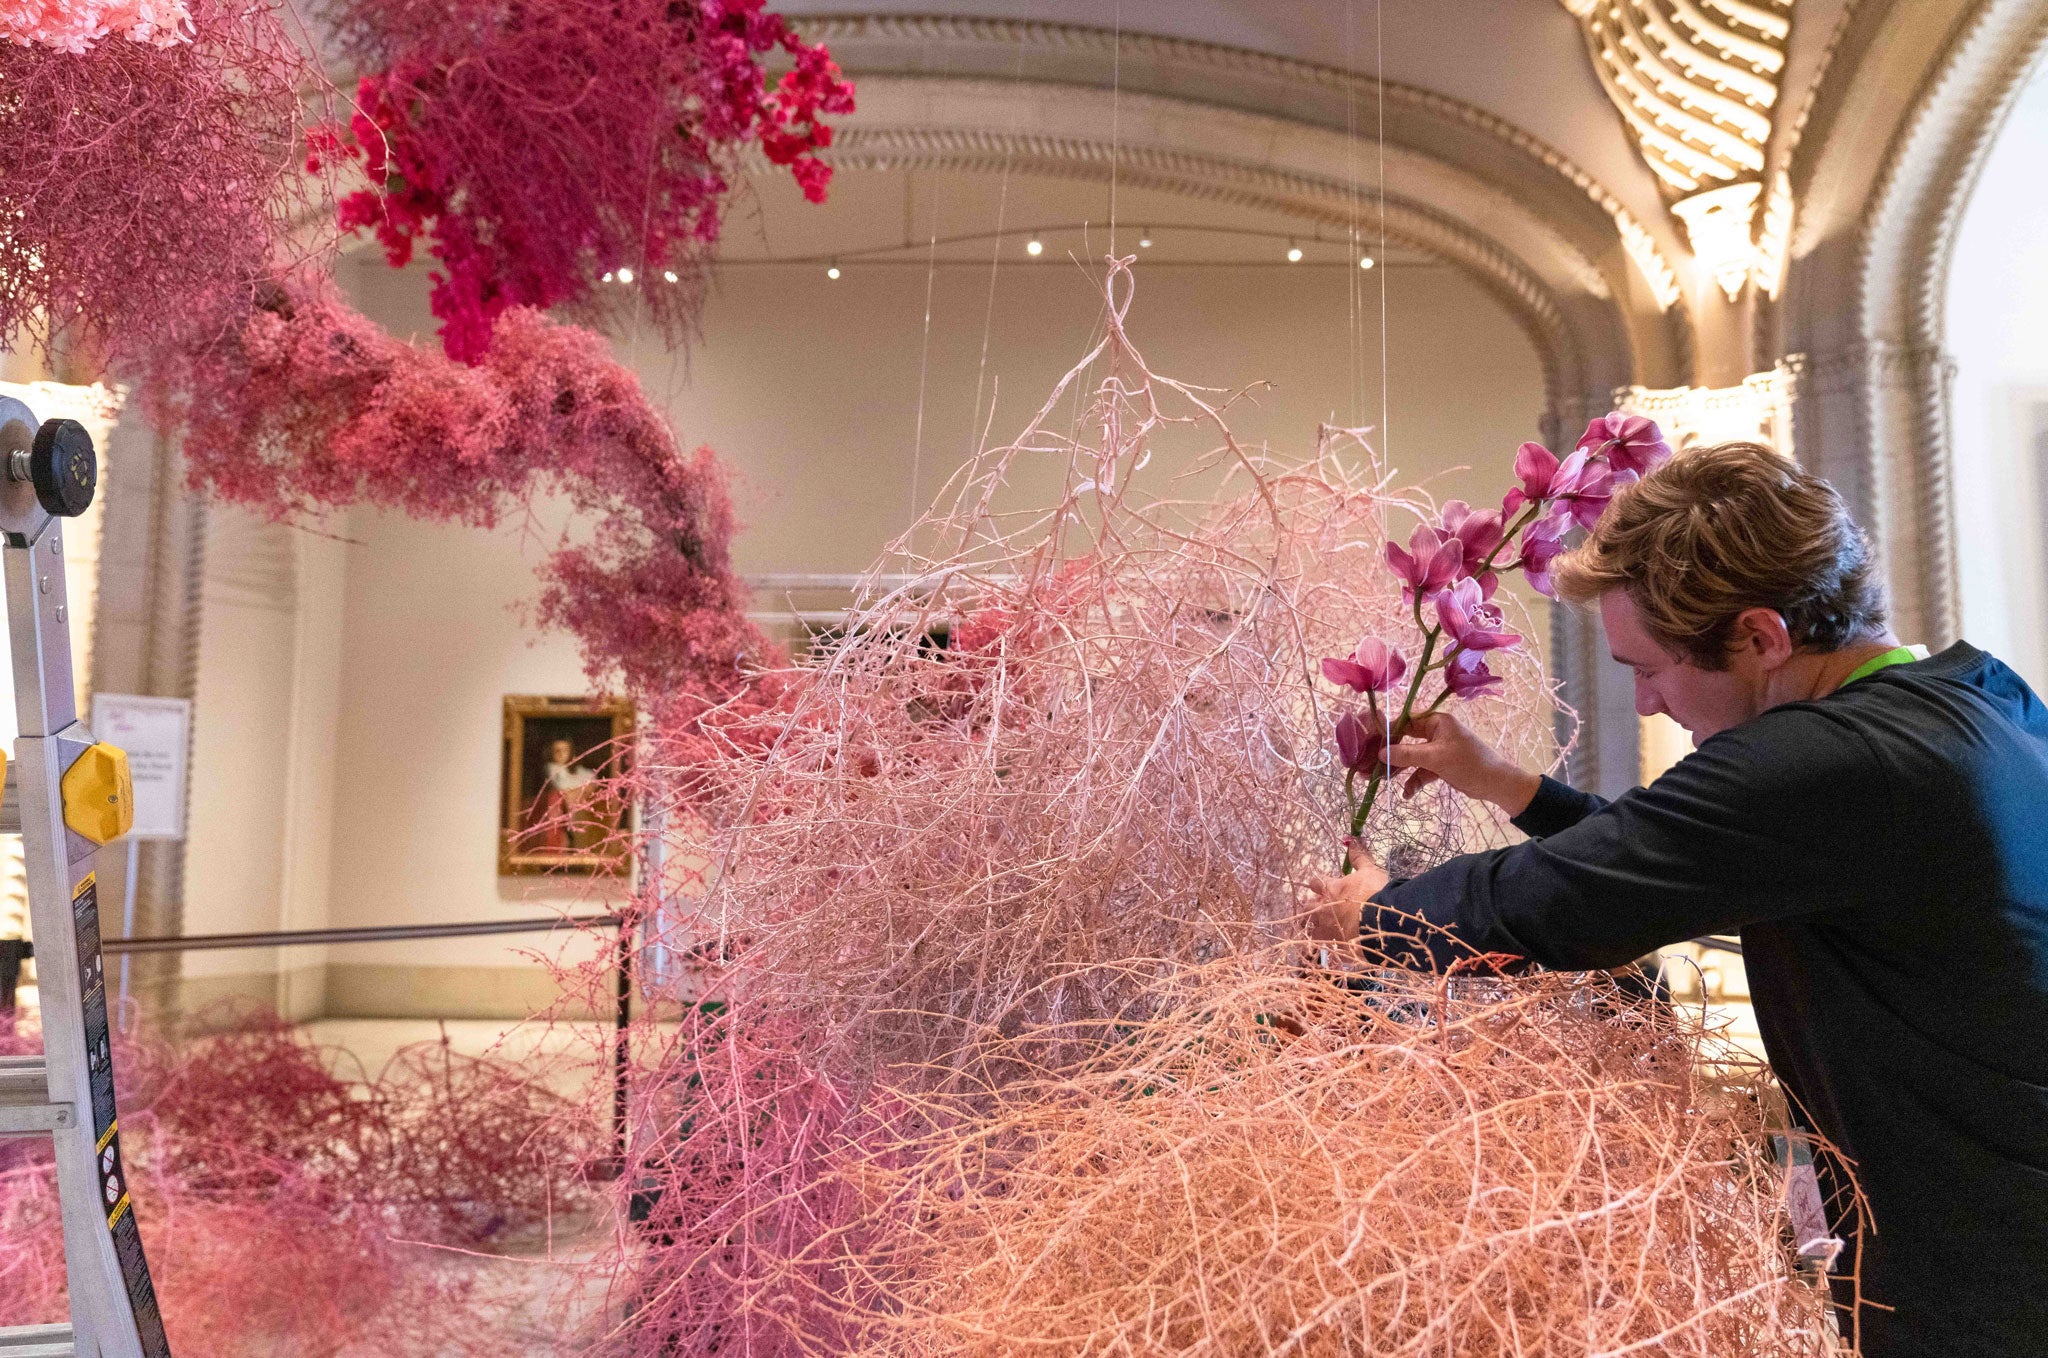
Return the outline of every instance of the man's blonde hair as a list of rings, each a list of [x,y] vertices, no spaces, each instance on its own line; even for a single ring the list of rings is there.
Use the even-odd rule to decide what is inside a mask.
[[[1833,488],[1759,443],[1731,442],[1680,453],[1639,482],[1619,491],[1584,543],[1559,559],[1553,572],[1559,598],[1582,605],[1617,587],[1627,592],[1650,635],[1662,646],[1706,669],[1725,669],[1735,620],[1744,610],[1763,606],[1782,615],[1795,647],[1832,652],[1884,628],[1885,602],[1866,538]]]

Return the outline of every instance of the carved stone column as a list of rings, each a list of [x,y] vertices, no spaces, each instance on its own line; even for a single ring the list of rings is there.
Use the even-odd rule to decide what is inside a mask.
[[[1804,356],[1805,380],[1800,383],[1794,407],[1796,442],[1802,464],[1834,484],[1871,537],[1889,590],[1894,627],[1901,636],[1939,648],[1958,638],[1960,610],[1956,579],[1949,394],[1955,361],[1939,346],[1910,346],[1873,339],[1833,353]]]
[[[1931,646],[1945,647],[1961,637],[1961,606],[1958,578],[1953,480],[1954,457],[1952,395],[1958,365],[1946,349],[1935,346],[1906,351],[1907,382],[1913,399],[1919,455],[1906,463],[1918,493],[1913,514],[1921,586],[1917,603],[1922,615],[1919,633]]]

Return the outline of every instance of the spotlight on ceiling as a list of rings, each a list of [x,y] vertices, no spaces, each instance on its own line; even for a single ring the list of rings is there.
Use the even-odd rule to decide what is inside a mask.
[[[841,270],[837,261],[833,261],[828,267],[826,271],[826,275],[829,280],[838,280],[841,276]]]
[[[617,271],[618,281],[625,284],[631,284],[634,280],[635,275],[630,268],[622,268]]]
[[[1300,263],[1304,256],[1304,252],[1298,244],[1290,242],[1286,255],[1287,261],[1291,263]]]
[[[603,282],[610,283],[615,281],[615,274],[609,270],[603,276]]]
[[[1153,243],[1149,229],[1147,227],[1141,234],[1138,244],[1141,249],[1150,249]]]
[[[1371,255],[1362,256],[1359,262],[1359,267],[1365,270],[1369,270],[1375,267],[1376,262]]]
[[[1041,255],[1044,249],[1043,241],[1034,237],[1027,241],[1025,248],[1028,255],[1035,257]]]
[[[678,276],[676,272],[672,270],[664,270],[664,278],[667,283],[673,284],[678,282]]]

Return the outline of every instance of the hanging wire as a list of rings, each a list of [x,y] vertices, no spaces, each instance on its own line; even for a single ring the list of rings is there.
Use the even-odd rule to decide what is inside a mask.
[[[1019,113],[1014,107],[1011,116],[1010,136],[1005,138],[1002,168],[1000,173],[997,221],[990,256],[989,277],[974,404],[968,432],[969,446],[966,454],[970,458],[980,451],[983,425],[981,403],[986,381],[993,316],[1007,215],[1007,198]],[[1023,70],[1023,45],[1019,43],[1012,78],[1021,81]],[[992,424],[996,399],[993,393],[990,398],[989,419]]]
[[[915,523],[923,508],[920,497],[922,444],[927,402],[926,398],[933,309],[933,292],[936,273],[936,253],[938,237],[938,194],[935,188],[930,209],[930,244],[928,248],[927,286],[924,311],[917,412],[909,509],[911,521]]]
[[[1383,8],[1386,0],[1374,0],[1375,40],[1376,149],[1377,153],[1378,259],[1384,264],[1387,242]],[[1382,464],[1391,454],[1389,366],[1388,271],[1383,267],[1374,270],[1378,278],[1380,333],[1380,393],[1381,417],[1377,443]],[[1394,779],[1391,749],[1397,734],[1391,731],[1380,755],[1385,764],[1385,781],[1390,787]],[[1380,508],[1382,539],[1387,540],[1386,508],[1383,500]]]
[[[1118,162],[1120,153],[1120,65],[1121,43],[1121,0],[1115,0],[1113,8],[1111,164],[1109,207],[1109,253],[1113,258],[1116,252],[1115,235],[1117,219]]]
[[[1387,244],[1383,10],[1385,0],[1375,0],[1375,88],[1377,108],[1376,146],[1377,154],[1378,257],[1383,263]],[[1381,423],[1378,430],[1382,456],[1391,455],[1390,402],[1388,379],[1388,285],[1386,269],[1375,269],[1379,282]]]
[[[1365,400],[1362,281],[1358,278],[1363,236],[1361,227],[1360,172],[1358,157],[1357,66],[1356,58],[1357,0],[1346,0],[1344,39],[1346,80],[1347,206],[1347,235],[1351,266],[1347,280],[1349,361],[1347,368],[1350,403],[1348,424],[1355,427],[1365,421]]]

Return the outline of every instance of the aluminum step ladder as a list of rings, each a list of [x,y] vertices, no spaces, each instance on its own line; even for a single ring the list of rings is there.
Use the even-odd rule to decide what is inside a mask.
[[[71,1323],[0,1329],[0,1358],[167,1358],[170,1353],[121,1163],[94,863],[95,851],[132,824],[132,796],[125,753],[96,739],[78,718],[75,705],[61,523],[90,506],[98,476],[90,434],[73,420],[39,421],[22,401],[0,396],[0,531],[19,734],[0,803],[0,832],[22,834],[45,1053],[0,1058],[0,1135],[48,1135],[53,1139]]]

